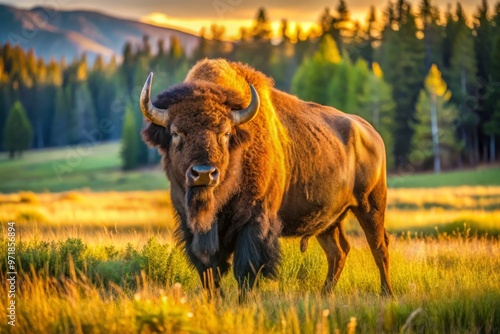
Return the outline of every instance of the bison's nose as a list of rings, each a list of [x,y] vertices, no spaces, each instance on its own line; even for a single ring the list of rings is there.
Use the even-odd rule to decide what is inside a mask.
[[[194,166],[189,169],[187,173],[187,181],[189,186],[214,186],[218,182],[219,176],[219,172],[217,168],[213,166],[203,165]]]

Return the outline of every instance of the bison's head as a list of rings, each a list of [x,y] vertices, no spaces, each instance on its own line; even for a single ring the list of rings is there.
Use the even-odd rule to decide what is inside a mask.
[[[142,134],[147,142],[159,148],[164,156],[164,164],[173,189],[182,194],[187,223],[189,229],[196,235],[206,233],[214,229],[215,217],[218,211],[231,195],[238,190],[237,184],[242,168],[241,154],[244,146],[249,143],[250,135],[240,126],[254,119],[259,109],[259,97],[254,87],[249,84],[250,100],[248,105],[248,96],[241,96],[228,89],[207,81],[185,82],[173,87],[161,94],[153,105],[150,98],[152,79],[151,72],[143,88],[140,101],[142,113],[152,123]]]

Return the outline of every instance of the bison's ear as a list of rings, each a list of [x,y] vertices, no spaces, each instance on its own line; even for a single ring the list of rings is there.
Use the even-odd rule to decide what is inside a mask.
[[[151,122],[146,128],[142,130],[141,135],[142,133],[142,138],[149,146],[153,147],[157,147],[161,150],[165,152],[168,150],[169,142],[171,137],[165,127],[159,126]]]
[[[249,132],[245,130],[238,127],[236,127],[234,133],[231,137],[230,144],[230,149],[242,148],[246,148],[251,142],[251,136]]]

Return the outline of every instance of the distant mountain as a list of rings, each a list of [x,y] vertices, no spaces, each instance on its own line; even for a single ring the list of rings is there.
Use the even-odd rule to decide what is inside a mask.
[[[73,11],[58,11],[48,7],[37,7],[30,9],[22,9],[0,4],[0,43],[18,44],[27,49],[33,48],[37,56],[41,56],[47,60],[53,57],[58,60],[64,56],[68,62],[85,52],[89,61],[93,62],[97,54],[102,54],[107,60],[114,54],[120,56],[126,42],[130,41],[134,45],[141,43],[144,35],[148,35],[153,51],[155,51],[158,39],[163,39],[165,48],[169,49],[171,36],[177,36],[188,55],[196,48],[200,40],[198,36],[173,29],[154,26],[135,21],[113,17],[98,12],[77,10]]]

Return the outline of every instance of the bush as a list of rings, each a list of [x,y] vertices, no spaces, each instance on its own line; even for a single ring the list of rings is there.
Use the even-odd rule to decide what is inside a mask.
[[[83,270],[84,260],[83,254],[87,247],[80,238],[69,238],[65,241],[60,243],[60,251],[62,263],[63,273],[66,275],[71,275],[72,267],[71,269],[70,261],[73,261],[74,266],[75,270]]]
[[[15,221],[20,222],[26,222],[43,223],[48,222],[48,219],[44,213],[38,210],[34,209],[26,209],[28,210],[23,210],[19,212]]]
[[[31,192],[20,192],[19,195],[20,201],[21,203],[38,204],[40,202],[38,197],[35,193]]]
[[[78,202],[76,201],[80,201],[84,198],[79,193],[71,191],[72,192],[66,192],[60,195],[60,200],[64,200],[73,201]]]

